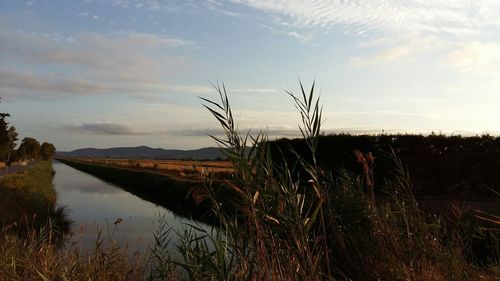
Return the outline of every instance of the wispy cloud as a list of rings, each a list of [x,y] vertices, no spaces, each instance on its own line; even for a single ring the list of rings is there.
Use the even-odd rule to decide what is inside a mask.
[[[500,26],[498,15],[500,11],[500,2],[494,0],[474,1],[465,0],[449,1],[432,1],[410,0],[405,1],[373,0],[360,1],[356,0],[340,0],[336,1],[326,0],[231,0],[231,2],[251,7],[277,17],[277,22],[283,25],[294,26],[300,28],[309,28],[328,29],[339,25],[349,32],[361,35],[374,29],[381,31],[389,31],[415,29],[457,33],[476,31],[482,31],[485,27]]]
[[[171,0],[167,1],[157,0],[85,0],[91,2],[97,1],[102,2],[109,3],[113,6],[125,9],[145,9],[155,11],[167,12],[170,13],[183,11],[187,10],[188,11],[194,12],[198,11],[199,7],[196,1],[188,0]],[[217,2],[215,1],[207,1],[210,2]]]
[[[147,132],[134,129],[133,127],[127,124],[123,124],[103,122],[99,122],[95,123],[86,123],[67,125],[62,128],[73,133],[81,134],[102,135],[143,135],[152,134],[152,132]]]
[[[0,69],[0,95],[4,97],[28,97],[38,99],[44,99],[59,98],[71,96],[86,96],[110,94],[122,94],[150,98],[157,96],[167,95],[170,93],[206,94],[215,92],[212,88],[203,86],[187,85],[179,85],[157,82],[159,83],[151,82],[145,83],[125,81],[117,83],[110,81],[106,81],[86,79],[49,74],[42,74],[30,72],[19,72],[6,69]]]
[[[213,0],[204,0],[206,1],[202,2],[204,7],[205,7],[212,11],[228,16],[232,17],[239,18],[245,17],[245,15],[241,13],[233,11],[230,10],[225,7],[225,3],[221,1]]]
[[[406,60],[412,61],[415,56],[426,54],[433,54],[448,50],[453,46],[453,43],[447,41],[443,38],[433,35],[428,35],[413,32],[401,35],[383,36],[369,40],[365,40],[360,44],[360,48],[368,52],[373,49],[377,50],[368,54],[357,56],[350,59],[349,64],[352,66],[360,67],[398,63],[402,62]]]
[[[409,57],[414,51],[414,50],[408,47],[394,47],[382,51],[370,56],[356,57],[351,59],[350,62],[351,65],[359,67],[374,65],[383,64],[390,64],[401,60]]]
[[[315,32],[309,30],[307,31],[298,31],[295,29],[290,30],[287,28],[278,28],[274,26],[266,24],[262,24],[261,27],[268,30],[274,34],[282,36],[288,36],[295,39],[304,44],[308,44],[309,43],[313,40]]]
[[[170,50],[178,48],[189,48],[198,44],[191,41],[159,35],[139,33],[120,33],[108,35],[97,33],[81,33],[71,37],[56,35],[37,34],[0,29],[0,41],[5,43],[0,44],[0,58],[4,63],[0,68],[0,95],[7,97],[26,97],[43,99],[57,97],[66,97],[86,95],[119,94],[148,98],[181,93],[201,94],[214,93],[214,88],[208,85],[204,86],[172,83],[168,81],[170,77],[177,77],[183,73],[189,74],[198,63],[187,57],[170,54]],[[276,92],[276,89],[261,87],[240,87],[229,89],[233,92],[242,94],[247,93],[256,93],[267,94]]]
[[[108,35],[97,33],[79,33],[74,36],[62,38],[56,35],[38,34],[0,29],[0,38],[3,43],[0,48],[4,57],[8,55],[27,63],[40,63],[58,65],[67,65],[90,68],[89,70],[110,71],[120,71],[119,66],[127,71],[131,71],[136,68],[141,72],[145,66],[152,70],[158,67],[160,63],[177,63],[171,56],[169,61],[161,60],[155,63],[159,59],[151,54],[163,52],[170,48],[192,45],[196,43],[182,39],[152,34],[138,33],[119,33]]]
[[[337,111],[331,115],[338,116],[364,116],[362,115],[371,116],[378,116],[411,117],[415,117],[433,119],[435,120],[446,119],[437,113],[435,114],[433,113],[407,112],[395,110],[370,110],[368,111]]]
[[[301,133],[298,129],[282,127],[271,127],[267,128],[239,128],[239,131],[244,134],[248,132],[254,136],[260,132],[264,133],[273,138],[278,137],[299,137]],[[167,131],[171,134],[182,136],[205,136],[210,135],[220,137],[224,136],[225,134],[224,130],[220,128],[212,128],[195,128],[173,129]]]
[[[286,33],[287,35],[296,39],[303,43],[307,43],[311,41],[313,37],[311,34],[303,34],[296,31],[290,31]]]
[[[179,55],[171,55],[170,50],[181,47],[186,48],[197,44],[191,41],[166,36],[141,33],[118,33],[106,35],[99,33],[79,33],[69,37],[64,37],[57,35],[38,34],[12,30],[0,29],[0,59],[3,63],[0,68],[1,76],[0,93],[4,96],[35,96],[40,93],[58,95],[87,95],[109,93],[124,93],[139,96],[144,96],[161,93],[182,92],[205,93],[210,88],[193,85],[177,85],[166,82],[164,77],[168,77],[186,71],[196,64],[193,60]]]

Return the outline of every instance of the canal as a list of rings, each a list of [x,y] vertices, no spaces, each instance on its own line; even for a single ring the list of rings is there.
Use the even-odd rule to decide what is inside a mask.
[[[184,218],[175,215],[167,209],[144,200],[116,186],[112,185],[93,176],[75,169],[58,161],[54,161],[53,166],[56,173],[53,182],[58,195],[58,206],[66,206],[69,219],[73,221],[70,238],[70,242],[76,242],[82,250],[88,250],[92,248],[97,236],[98,230],[102,232],[104,238],[127,243],[129,251],[133,252],[137,251],[144,252],[154,244],[153,234],[158,224],[160,215],[172,229],[173,236],[171,243],[172,249],[177,243],[175,232],[181,233],[186,226],[185,223],[194,224],[209,232],[209,226]]]

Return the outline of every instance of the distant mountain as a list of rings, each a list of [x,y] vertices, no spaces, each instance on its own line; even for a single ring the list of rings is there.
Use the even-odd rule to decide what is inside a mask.
[[[193,150],[178,150],[157,148],[153,148],[146,146],[140,146],[138,147],[119,147],[103,149],[91,148],[87,148],[79,149],[68,152],[57,152],[55,156],[68,157],[91,157],[114,158],[131,158],[154,159],[185,159],[208,160],[212,160],[218,158],[225,158],[224,154],[219,150],[221,149],[214,147],[210,147]]]

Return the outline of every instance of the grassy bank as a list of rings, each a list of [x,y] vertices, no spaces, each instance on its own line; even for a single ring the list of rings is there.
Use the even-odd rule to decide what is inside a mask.
[[[51,161],[39,161],[21,171],[6,176],[0,179],[0,225],[6,225],[18,222],[24,218],[31,222],[33,217],[37,223],[42,223],[46,222],[48,215],[53,212],[57,198],[55,190],[52,183],[54,172]]]

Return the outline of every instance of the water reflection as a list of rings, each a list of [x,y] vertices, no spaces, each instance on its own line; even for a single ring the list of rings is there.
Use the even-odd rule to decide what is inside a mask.
[[[143,251],[154,242],[153,233],[159,215],[165,213],[165,219],[169,226],[172,226],[174,231],[181,232],[186,222],[194,223],[187,219],[178,217],[164,208],[144,200],[90,175],[77,170],[55,160],[53,165],[56,172],[54,180],[55,188],[58,194],[58,204],[67,206],[70,218],[73,222],[72,231],[75,235],[70,239],[77,242],[84,249],[90,249],[96,238],[96,228],[101,228],[105,235],[113,234],[113,239],[126,241],[133,251]],[[172,237],[172,245],[176,245],[176,237]],[[123,220],[118,224],[114,224],[118,218]],[[203,228],[208,230],[208,226],[202,225]]]

